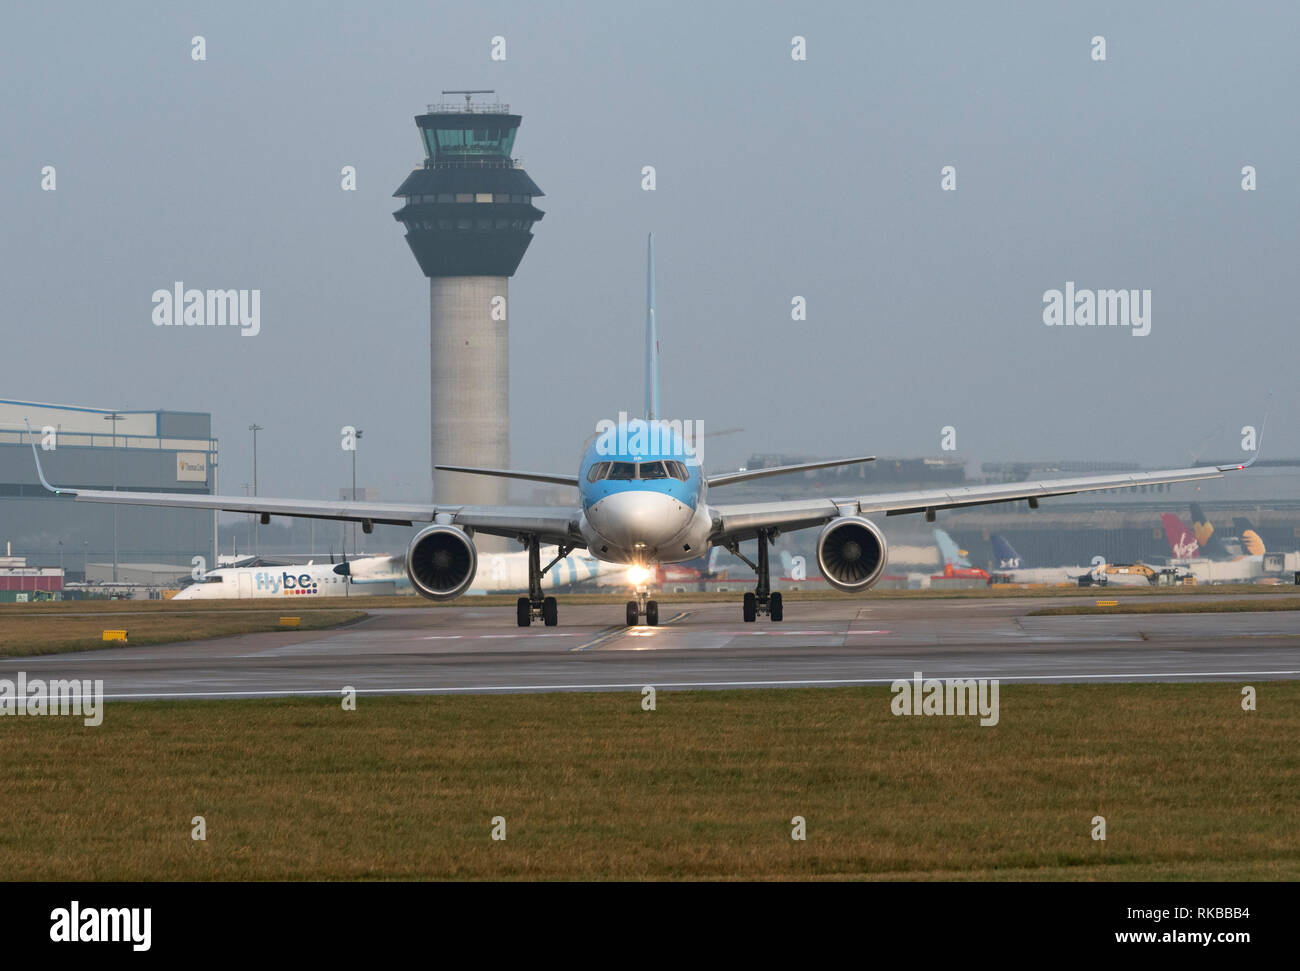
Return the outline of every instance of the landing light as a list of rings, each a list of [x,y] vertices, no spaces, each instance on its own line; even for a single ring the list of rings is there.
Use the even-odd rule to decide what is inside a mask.
[[[627,572],[627,579],[629,583],[635,586],[640,586],[646,582],[650,575],[650,571],[643,567],[639,566],[632,566]]]

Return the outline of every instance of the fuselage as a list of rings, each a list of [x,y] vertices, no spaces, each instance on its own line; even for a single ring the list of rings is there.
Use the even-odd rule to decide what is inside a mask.
[[[645,422],[642,427],[653,429],[654,434],[605,435],[596,438],[586,447],[579,468],[579,487],[582,509],[579,528],[590,553],[601,560],[645,566],[691,560],[707,552],[712,523],[706,501],[707,483],[701,466],[679,432],[668,422]]]
[[[192,600],[288,598],[346,596],[349,592],[347,578],[333,572],[333,567],[326,564],[274,567],[243,567],[221,568],[205,574],[203,580],[189,585],[176,594],[174,600]]]
[[[412,592],[403,556],[370,556],[350,560],[350,579],[337,573],[333,565],[321,564],[275,567],[228,567],[210,571],[203,579],[184,588],[173,599],[182,600],[253,599],[295,597],[325,597],[373,594],[383,595]],[[480,594],[528,589],[526,553],[487,554],[480,558],[478,574],[468,592]],[[581,552],[575,552],[562,560],[542,578],[543,587],[549,589],[580,583],[608,574],[616,574],[623,580],[622,572]],[[553,556],[555,547],[544,548],[547,562]]]

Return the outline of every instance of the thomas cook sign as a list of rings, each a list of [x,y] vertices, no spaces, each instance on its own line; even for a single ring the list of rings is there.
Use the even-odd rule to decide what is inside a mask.
[[[176,478],[178,482],[206,482],[207,474],[206,455],[202,453],[177,453]]]

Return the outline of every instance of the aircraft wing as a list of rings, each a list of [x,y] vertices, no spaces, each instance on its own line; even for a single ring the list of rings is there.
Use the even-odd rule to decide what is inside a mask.
[[[838,515],[899,515],[1023,500],[1035,503],[1038,499],[1108,489],[1219,478],[1227,472],[1243,469],[1254,462],[1250,463],[1137,473],[1125,473],[909,492],[884,493],[854,497],[711,505],[714,518],[713,542],[754,538],[758,530],[777,529],[788,531],[822,524]]]
[[[440,520],[488,534],[506,536],[537,535],[542,542],[584,545],[577,531],[578,508],[574,507],[457,506],[453,505],[381,503],[137,492],[59,488],[55,491],[77,501],[194,509],[210,509],[232,512],[410,526]]]
[[[577,526],[580,510],[576,507],[553,507],[491,506],[385,503],[225,496],[198,494],[75,489],[52,486],[45,477],[33,439],[32,448],[40,481],[45,490],[77,501],[192,509],[207,509],[267,516],[283,516],[410,526],[420,523],[440,521],[499,536],[536,535],[541,541],[585,548]]]

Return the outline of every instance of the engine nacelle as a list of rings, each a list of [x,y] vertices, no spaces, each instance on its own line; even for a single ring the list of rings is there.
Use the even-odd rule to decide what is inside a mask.
[[[844,592],[857,592],[867,590],[878,581],[885,568],[887,556],[887,543],[883,534],[875,524],[863,517],[849,516],[832,519],[822,530],[817,543],[817,559],[822,574],[830,586]]]
[[[406,555],[406,570],[412,585],[419,594],[432,600],[451,600],[463,594],[473,582],[477,568],[477,552],[474,543],[460,528],[447,525],[434,525],[420,532],[412,540]]]

